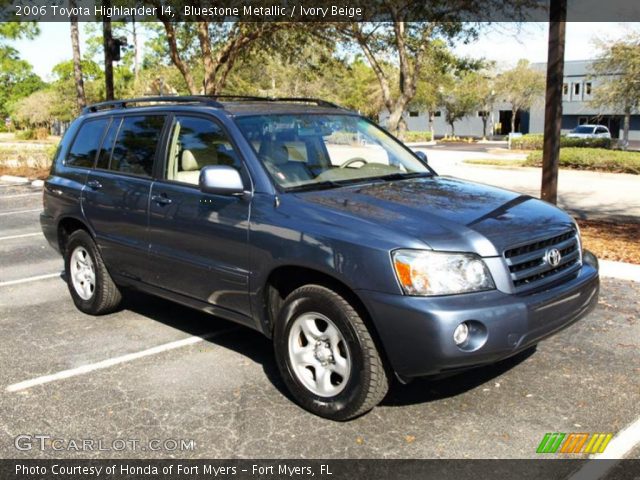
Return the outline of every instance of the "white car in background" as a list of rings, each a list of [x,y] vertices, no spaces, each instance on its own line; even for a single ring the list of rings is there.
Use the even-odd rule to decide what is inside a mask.
[[[575,128],[568,133],[566,137],[573,138],[600,138],[611,139],[611,135],[609,130],[606,126],[598,125],[584,124],[586,125],[581,125]]]

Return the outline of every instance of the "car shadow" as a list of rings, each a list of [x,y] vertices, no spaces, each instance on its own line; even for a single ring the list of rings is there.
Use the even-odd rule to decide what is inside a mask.
[[[256,330],[223,319],[143,292],[127,290],[124,295],[121,309],[128,310],[190,335],[202,337],[208,343],[234,351],[248,358],[261,366],[267,378],[279,392],[293,400],[281,379],[275,359],[271,340]]]
[[[208,343],[228,349],[245,356],[261,366],[267,378],[280,393],[293,402],[292,397],[281,378],[275,359],[271,340],[255,330],[234,323],[160,298],[136,291],[127,291],[121,308],[131,311],[193,336],[199,336],[205,339]],[[406,385],[400,385],[398,381],[393,381],[389,392],[381,404],[385,406],[403,406],[430,402],[456,396],[478,387],[496,378],[524,361],[535,352],[535,347],[498,363],[454,374],[445,378],[434,379],[424,378],[416,379]]]
[[[457,396],[474,389],[495,379],[518,365],[535,353],[536,347],[534,346],[512,357],[493,364],[456,373],[446,377],[434,378],[418,378],[405,385],[396,385],[389,392],[381,404],[388,406],[403,406],[430,402]]]

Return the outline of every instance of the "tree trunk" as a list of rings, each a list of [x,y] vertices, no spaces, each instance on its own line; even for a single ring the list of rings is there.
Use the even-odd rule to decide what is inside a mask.
[[[487,115],[483,114],[481,118],[482,118],[483,128],[483,140],[486,140],[486,135],[487,121],[488,119]]]
[[[435,139],[434,119],[435,118],[433,112],[429,112],[429,127],[431,135],[431,141],[434,141]]]
[[[140,65],[140,48],[135,17],[134,15],[131,20],[132,24],[132,31],[134,50],[134,84],[136,87],[139,79]]]
[[[451,121],[453,122],[449,122],[449,123],[451,127],[451,133],[452,137],[455,137],[455,130],[454,123],[456,122]]]
[[[624,150],[628,150],[630,124],[631,110],[630,108],[625,108],[625,112],[623,126],[623,143],[622,147]]]
[[[70,18],[71,41],[73,57],[74,75],[76,91],[76,100],[79,112],[86,106],[86,101],[82,71],[78,24],[78,16],[73,14]],[[70,0],[69,5],[72,11],[76,6],[76,0]]]
[[[564,61],[567,0],[552,0],[550,5],[548,51],[545,105],[545,118],[542,169],[541,194],[542,199],[553,204],[557,204],[557,193],[562,115],[562,95],[564,72]]]
[[[518,110],[519,109],[515,108],[513,110],[512,108],[511,125],[511,133],[515,133],[515,127],[516,117]]]

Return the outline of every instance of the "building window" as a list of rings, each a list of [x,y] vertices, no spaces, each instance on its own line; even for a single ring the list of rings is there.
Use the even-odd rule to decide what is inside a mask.
[[[564,97],[565,96],[568,95],[569,91],[569,87],[567,83],[563,83],[562,93]]]
[[[410,111],[409,113],[409,117],[417,117],[419,116],[419,112],[417,111]]]
[[[435,111],[437,112],[434,112],[433,116],[435,117],[439,117],[441,116],[441,112],[439,111]]]
[[[585,82],[585,95],[591,95],[592,93],[592,84],[591,82],[587,82],[586,84]]]
[[[580,94],[580,90],[581,84],[579,83],[574,83],[573,86],[573,92],[574,96],[579,96]]]
[[[487,111],[478,111],[478,117],[487,117],[489,116],[489,112]]]

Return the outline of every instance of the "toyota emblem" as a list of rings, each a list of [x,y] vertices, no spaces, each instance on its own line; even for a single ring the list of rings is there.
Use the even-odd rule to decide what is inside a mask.
[[[554,267],[558,266],[561,260],[562,256],[559,250],[555,248],[546,251],[544,259],[545,259],[546,263],[547,263],[553,267]]]

